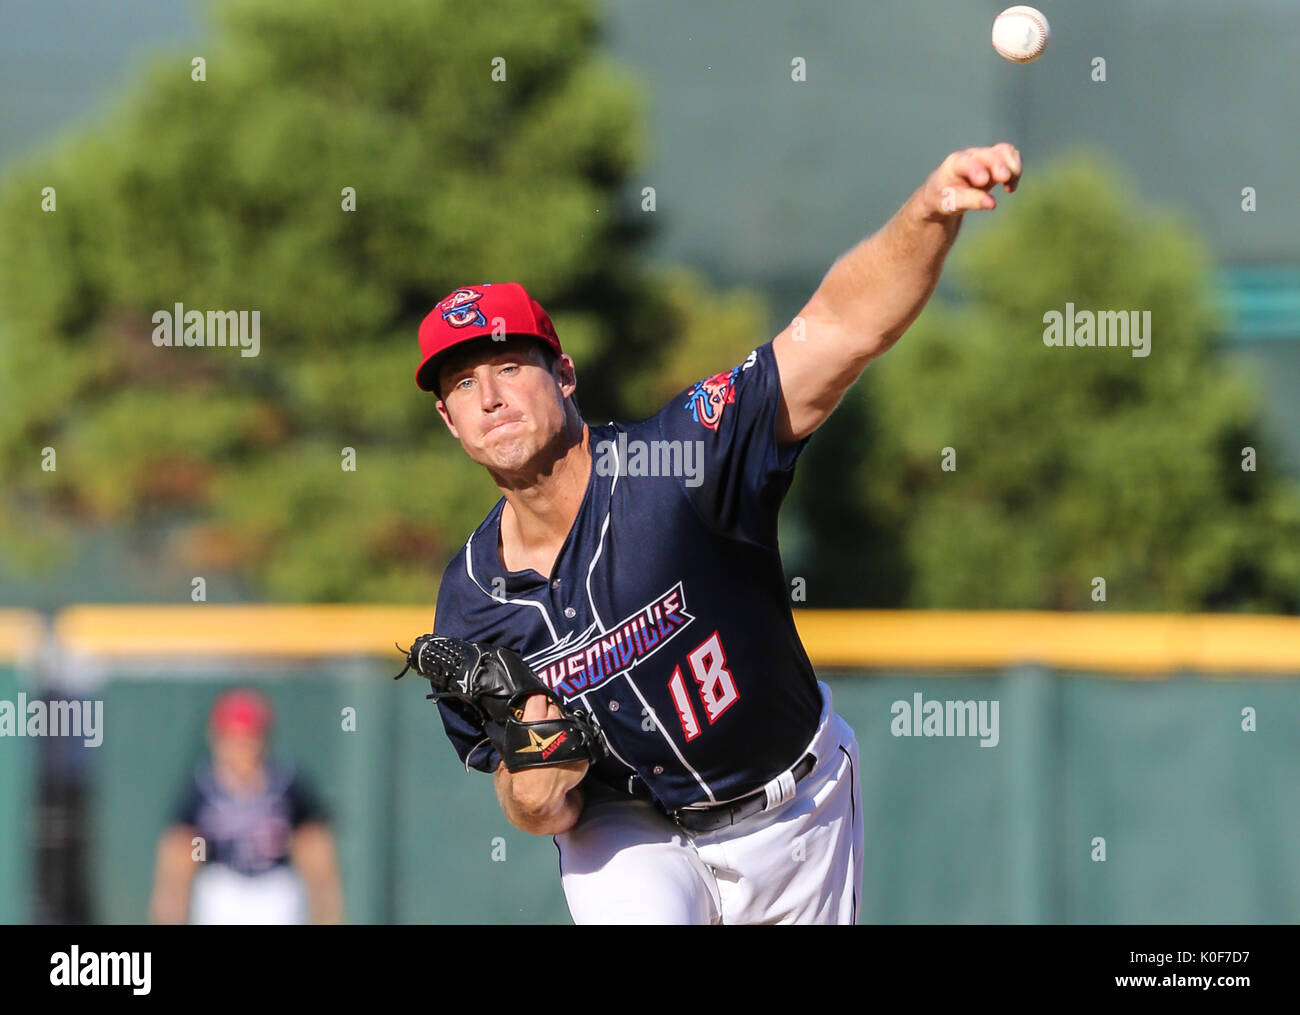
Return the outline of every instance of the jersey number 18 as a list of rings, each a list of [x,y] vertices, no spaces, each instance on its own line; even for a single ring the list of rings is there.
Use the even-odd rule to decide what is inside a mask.
[[[709,725],[713,724],[739,697],[732,673],[727,669],[725,653],[716,629],[712,635],[688,654],[687,658]],[[685,737],[688,742],[700,735],[702,729],[695,712],[680,666],[677,666],[669,682],[669,689],[674,701]]]

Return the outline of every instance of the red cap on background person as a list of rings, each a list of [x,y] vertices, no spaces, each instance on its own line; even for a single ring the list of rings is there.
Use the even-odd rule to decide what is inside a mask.
[[[249,689],[236,689],[227,692],[218,697],[211,710],[210,725],[214,733],[225,735],[258,735],[266,733],[273,723],[274,713],[269,700],[259,692]]]
[[[463,343],[486,336],[527,336],[536,338],[558,355],[563,351],[550,318],[539,302],[532,298],[520,283],[506,282],[459,287],[438,303],[420,324],[419,338],[422,360],[416,372],[416,385],[424,391],[436,391],[438,365],[444,353]]]

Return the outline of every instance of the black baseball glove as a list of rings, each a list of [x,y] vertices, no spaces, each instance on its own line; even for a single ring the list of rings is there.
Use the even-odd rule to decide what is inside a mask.
[[[393,679],[398,679],[412,669],[429,679],[433,687],[430,699],[447,702],[461,715],[479,724],[498,750],[509,772],[581,760],[597,762],[607,751],[600,730],[584,710],[566,707],[516,652],[507,648],[429,634],[419,636],[406,652],[406,665]],[[522,718],[526,699],[540,693],[559,707],[562,717],[525,722]]]

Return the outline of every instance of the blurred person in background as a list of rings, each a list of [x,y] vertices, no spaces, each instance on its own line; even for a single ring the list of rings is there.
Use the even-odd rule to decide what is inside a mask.
[[[267,757],[267,736],[274,720],[272,707],[264,695],[250,689],[236,689],[218,696],[211,711],[209,725],[210,761],[194,770],[170,825],[159,838],[150,919],[158,923],[229,924],[268,924],[339,923],[342,916],[342,897],[332,832],[313,792],[297,770]]]

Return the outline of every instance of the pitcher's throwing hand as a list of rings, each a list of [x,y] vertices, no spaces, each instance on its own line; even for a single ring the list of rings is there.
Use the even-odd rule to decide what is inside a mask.
[[[991,192],[996,185],[1002,184],[1006,193],[1014,192],[1022,172],[1021,155],[1013,145],[1004,142],[988,148],[971,148],[952,153],[929,177],[922,191],[927,218],[938,220],[958,216],[967,211],[990,210],[996,207],[996,201]]]

